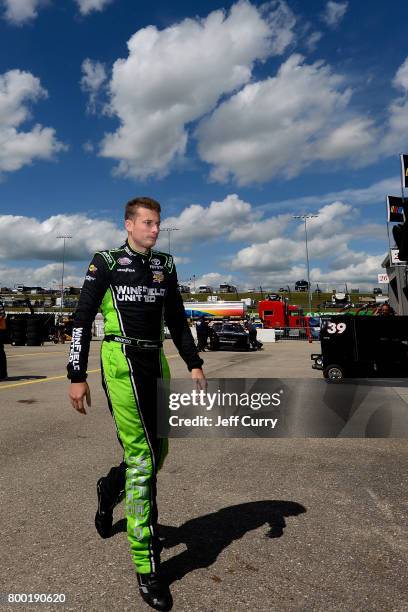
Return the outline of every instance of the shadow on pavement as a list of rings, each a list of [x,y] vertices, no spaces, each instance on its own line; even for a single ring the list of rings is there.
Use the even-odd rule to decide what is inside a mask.
[[[224,508],[216,512],[192,519],[178,527],[159,525],[159,537],[167,549],[183,543],[187,546],[187,550],[166,561],[162,565],[162,569],[170,583],[180,579],[190,572],[200,568],[208,567],[215,562],[219,554],[235,540],[242,538],[247,532],[258,528],[265,524],[270,525],[264,537],[271,538],[278,538],[282,536],[286,525],[285,517],[295,516],[306,512],[306,508],[300,504],[291,501],[273,500],[263,500],[265,501],[250,502]],[[126,531],[126,522],[123,518],[113,526],[112,535],[121,531]]]

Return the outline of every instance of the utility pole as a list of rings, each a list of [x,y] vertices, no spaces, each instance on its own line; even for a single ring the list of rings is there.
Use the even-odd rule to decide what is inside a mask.
[[[168,251],[170,254],[171,250],[171,243],[170,239],[171,235],[171,232],[180,230],[178,229],[180,228],[161,228],[160,231],[164,231],[168,232]]]
[[[63,313],[64,299],[64,276],[65,260],[66,240],[68,239],[72,239],[72,235],[60,235],[56,237],[58,238],[56,239],[63,239],[63,246],[62,267],[61,288],[61,317]]]
[[[316,218],[320,215],[307,214],[302,215],[291,215],[295,219],[303,219],[304,221],[305,238],[306,256],[307,271],[308,291],[308,300],[309,312],[313,311],[312,310],[312,296],[311,292],[310,273],[309,259],[308,248],[307,225],[307,220],[312,218]]]

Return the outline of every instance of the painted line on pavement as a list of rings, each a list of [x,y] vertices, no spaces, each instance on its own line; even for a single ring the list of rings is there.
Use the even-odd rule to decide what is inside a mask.
[[[31,356],[42,355],[44,356],[56,354],[68,354],[69,350],[65,351],[60,351],[40,352],[36,352],[30,353],[24,354],[26,353],[12,355],[8,353],[6,353],[6,355],[7,359],[25,356]]]
[[[0,385],[0,390],[8,388],[16,387],[26,385],[46,382],[61,379],[66,379],[66,375],[59,375],[61,376],[56,376],[35,380],[28,381],[17,383],[10,384]],[[88,374],[98,372],[100,372],[100,368],[95,370],[88,370]]]
[[[23,382],[8,384],[0,385],[0,390],[10,388],[46,382],[56,380],[66,379],[66,375],[60,375],[58,376],[49,377],[37,380],[32,380]],[[87,372],[88,374],[93,373],[100,372],[100,369],[96,369],[94,370],[88,370]],[[166,356],[167,360],[178,356],[175,354]]]

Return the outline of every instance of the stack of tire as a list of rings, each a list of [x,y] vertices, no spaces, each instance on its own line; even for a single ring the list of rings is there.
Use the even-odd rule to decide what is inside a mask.
[[[32,317],[27,320],[27,346],[40,346],[43,341],[43,327],[41,319],[37,317]]]
[[[65,322],[65,332],[68,336],[72,337],[73,320],[70,320]]]
[[[16,346],[23,346],[26,344],[27,336],[27,320],[22,317],[15,317],[10,319],[9,323],[10,335],[10,341],[11,345]]]

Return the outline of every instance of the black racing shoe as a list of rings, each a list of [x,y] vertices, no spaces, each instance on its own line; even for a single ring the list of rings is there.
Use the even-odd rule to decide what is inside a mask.
[[[143,574],[137,573],[137,579],[141,596],[146,603],[151,607],[157,610],[164,611],[168,611],[172,609],[173,603],[172,597],[168,585],[158,573]]]
[[[113,508],[115,504],[112,504],[112,500],[108,498],[103,487],[104,476],[97,481],[97,488],[98,508],[95,517],[95,526],[100,537],[105,539],[110,536],[113,522]]]
[[[95,517],[95,525],[99,535],[103,538],[107,538],[111,533],[113,518],[113,509],[125,497],[125,475],[126,465],[122,462],[119,466],[111,468],[107,476],[100,478],[97,483],[97,488],[98,508]]]

